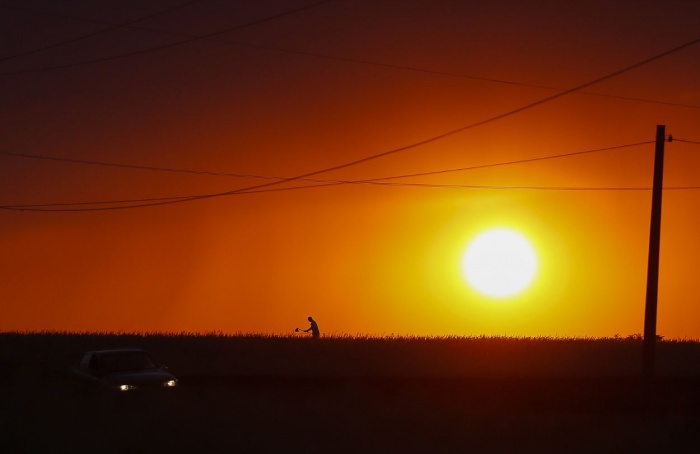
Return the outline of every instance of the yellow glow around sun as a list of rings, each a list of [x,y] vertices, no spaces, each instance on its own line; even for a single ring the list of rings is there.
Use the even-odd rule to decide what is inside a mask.
[[[462,270],[469,284],[480,293],[493,297],[505,297],[512,296],[526,289],[534,279],[537,271],[537,254],[528,240],[522,235],[510,229],[501,228],[489,230],[481,234],[471,241],[466,250],[462,262]]]

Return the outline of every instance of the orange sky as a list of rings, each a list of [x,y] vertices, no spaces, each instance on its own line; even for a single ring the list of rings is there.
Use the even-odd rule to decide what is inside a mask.
[[[1,206],[154,198],[225,192],[271,180],[111,167],[9,156],[14,153],[152,167],[283,177],[318,171],[419,142],[512,110],[557,93],[544,87],[570,89],[700,37],[700,14],[694,2],[608,1],[331,1],[292,13],[314,1],[277,0],[232,2],[203,0],[176,9],[174,0],[133,3],[108,1],[97,11],[88,0],[2,2],[0,24],[8,37],[0,45],[0,117],[4,136],[0,148]],[[340,185],[327,187],[228,196],[171,205],[111,211],[51,212],[0,210],[0,330],[166,330],[287,333],[313,315],[325,333],[608,336],[642,333],[651,192],[441,188]],[[677,139],[700,141],[700,43],[586,89],[606,96],[575,93],[491,123],[385,157],[313,177],[323,179],[360,180],[497,163],[651,141],[660,123]],[[433,184],[586,188],[651,186],[654,144],[578,156],[392,181]],[[700,190],[668,190],[664,192],[658,332],[668,337],[700,337],[700,239]],[[500,301],[482,296],[468,287],[460,273],[460,259],[470,239],[486,228],[503,226],[519,230],[531,240],[539,254],[540,269],[535,283],[523,294]],[[666,144],[666,187],[699,186],[700,145],[676,141]],[[113,27],[108,23],[132,25],[63,45],[56,44]],[[177,42],[246,24],[251,25],[204,39]],[[136,19],[173,9],[138,23]],[[268,189],[302,185],[296,181]]]

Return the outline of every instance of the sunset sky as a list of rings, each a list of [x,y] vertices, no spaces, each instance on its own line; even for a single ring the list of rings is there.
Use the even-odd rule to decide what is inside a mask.
[[[503,117],[517,109],[611,74],[700,38],[700,7],[694,0],[538,1],[498,0],[150,0],[0,0],[0,207],[0,330],[290,332],[312,314],[324,333],[350,334],[611,336],[642,333],[643,325],[655,131],[659,124],[675,139],[666,146],[659,296],[658,332],[667,337],[700,339],[700,42],[582,89]],[[496,227],[514,229],[529,239],[539,258],[536,279],[524,292],[503,299],[481,295],[465,281],[460,264],[468,243],[482,231]],[[368,182],[380,178],[436,172],[426,175]],[[439,172],[502,163],[510,164],[452,172]],[[314,173],[307,180],[279,181]]]

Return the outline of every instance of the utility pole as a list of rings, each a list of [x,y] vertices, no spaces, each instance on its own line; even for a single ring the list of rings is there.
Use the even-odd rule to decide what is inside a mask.
[[[651,218],[648,259],[648,266],[643,345],[643,379],[651,387],[655,372],[656,334],[658,295],[658,282],[660,247],[661,217],[663,182],[664,149],[665,139],[665,125],[657,125],[656,136],[654,168]]]

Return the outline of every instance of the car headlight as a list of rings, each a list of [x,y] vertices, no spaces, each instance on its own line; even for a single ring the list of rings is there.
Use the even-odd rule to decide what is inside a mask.
[[[167,380],[163,385],[164,387],[169,388],[176,387],[177,385],[177,380]]]
[[[117,390],[124,392],[130,391],[138,389],[136,386],[127,384],[125,384],[117,387]]]

